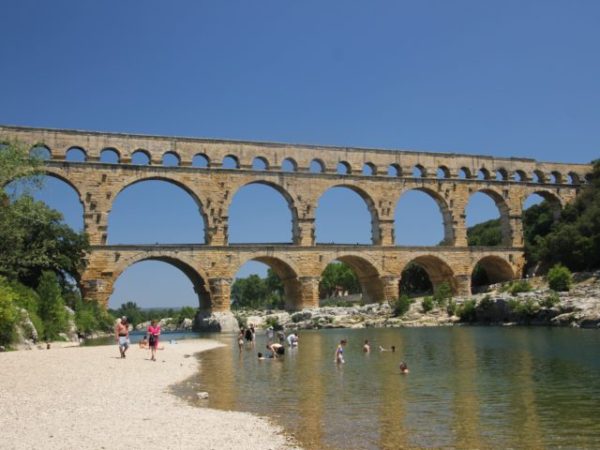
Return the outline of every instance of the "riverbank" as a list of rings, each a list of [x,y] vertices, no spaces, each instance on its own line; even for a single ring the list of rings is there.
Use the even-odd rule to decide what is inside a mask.
[[[288,449],[295,448],[281,428],[262,418],[245,413],[222,411],[191,406],[170,393],[170,387],[197,373],[198,361],[194,354],[221,346],[214,340],[186,340],[174,344],[164,343],[165,349],[158,352],[156,362],[149,361],[149,352],[133,345],[125,359],[120,359],[116,346],[53,348],[49,350],[9,352],[0,354],[0,383],[2,448],[13,449],[98,449],[129,448],[204,449]]]

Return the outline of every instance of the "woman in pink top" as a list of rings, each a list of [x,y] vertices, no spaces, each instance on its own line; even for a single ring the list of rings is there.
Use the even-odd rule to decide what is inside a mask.
[[[151,360],[156,361],[155,354],[158,346],[159,336],[161,331],[160,329],[160,325],[157,324],[156,320],[152,320],[150,325],[147,330],[149,338],[149,346],[151,350]]]

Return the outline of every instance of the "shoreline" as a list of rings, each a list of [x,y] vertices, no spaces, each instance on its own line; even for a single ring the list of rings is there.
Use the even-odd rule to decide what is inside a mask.
[[[184,382],[196,373],[200,362],[196,355],[223,345],[216,341],[205,339],[190,339],[171,344],[166,341],[161,343],[165,349],[158,352],[156,362],[149,361],[149,351],[130,346],[126,359],[119,358],[116,345],[88,347],[54,347],[49,350],[17,351],[0,353],[0,397],[3,407],[0,422],[3,449],[28,449],[35,448],[56,449],[145,448],[156,445],[171,449],[243,449],[247,448],[294,449],[298,447],[284,429],[266,418],[243,412],[224,411],[191,405],[172,391],[175,385]]]

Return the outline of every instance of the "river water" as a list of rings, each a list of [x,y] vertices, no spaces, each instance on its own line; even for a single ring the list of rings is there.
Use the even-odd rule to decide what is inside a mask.
[[[210,398],[196,403],[218,409],[246,411],[270,417],[282,425],[307,448],[347,449],[454,448],[600,448],[600,332],[592,330],[535,328],[449,327],[445,328],[416,328],[301,331],[299,348],[287,350],[284,359],[259,361],[255,353],[265,350],[266,337],[258,336],[255,348],[247,347],[240,352],[233,336],[212,336],[226,343],[226,347],[201,354],[199,374],[178,388],[179,394],[191,397],[196,390],[209,391]],[[344,365],[334,364],[334,349],[341,338],[348,338]],[[408,363],[410,374],[402,375],[397,367],[402,359]],[[372,343],[372,353],[364,354],[361,347],[366,338]],[[378,345],[389,348],[394,344],[396,352],[379,352]]]

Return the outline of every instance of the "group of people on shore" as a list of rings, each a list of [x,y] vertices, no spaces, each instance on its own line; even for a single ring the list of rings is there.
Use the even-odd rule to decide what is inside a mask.
[[[139,342],[139,347],[142,349],[150,349],[151,355],[149,360],[156,361],[156,351],[158,348],[159,337],[161,333],[161,329],[156,320],[152,320],[147,329],[147,332]],[[130,325],[126,316],[124,316],[116,320],[115,331],[115,339],[118,345],[121,358],[125,358],[130,345],[129,330]]]

